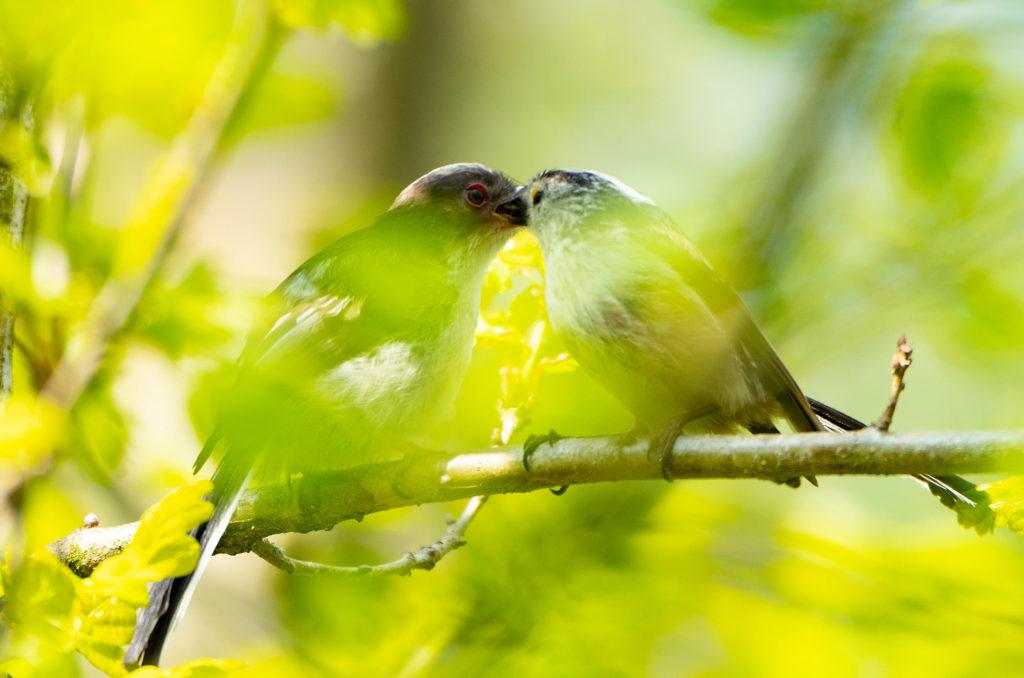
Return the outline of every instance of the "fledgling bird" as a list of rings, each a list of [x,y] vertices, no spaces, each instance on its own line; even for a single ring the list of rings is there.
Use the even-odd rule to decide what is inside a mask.
[[[525,225],[526,207],[512,179],[478,164],[453,164],[433,170],[404,189],[389,209],[367,228],[346,235],[302,264],[271,294],[265,325],[249,342],[241,358],[236,383],[195,465],[197,472],[216,450],[224,450],[213,478],[214,515],[196,533],[202,552],[193,574],[152,586],[149,607],[141,611],[124,664],[156,664],[169,631],[176,625],[246,486],[255,477],[314,472],[356,465],[377,458],[392,444],[410,440],[453,405],[455,396],[469,364],[483,281],[489,264],[518,226]]]
[[[663,463],[681,431],[774,433],[781,418],[795,431],[854,430],[865,425],[815,400],[813,409],[735,291],[722,280],[668,216],[650,200],[612,177],[589,171],[552,170],[541,173],[520,191],[530,204],[529,225],[541,245],[546,273],[545,293],[550,322],[582,367],[632,411],[640,427],[660,432],[654,443]],[[957,477],[914,476],[929,485],[944,502],[975,504],[955,488],[974,487]],[[780,478],[782,482],[798,486],[799,479]]]

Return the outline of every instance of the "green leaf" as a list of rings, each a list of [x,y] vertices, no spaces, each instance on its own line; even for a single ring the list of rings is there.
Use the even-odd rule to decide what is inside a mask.
[[[1024,308],[1019,291],[1014,289],[1015,280],[1003,280],[1006,276],[985,267],[983,262],[978,262],[982,264],[971,270],[966,270],[958,277],[956,290],[961,294],[960,299],[952,304],[955,322],[951,330],[961,336],[963,345],[975,347],[991,355],[1016,354],[1018,349],[1013,342],[1006,341],[1007,337],[1020,336],[1024,328]]]
[[[63,412],[43,399],[16,393],[7,402],[4,410],[0,415],[0,469],[28,470],[50,455],[58,432],[63,424]]]
[[[91,576],[83,581],[78,599],[77,628],[74,639],[75,648],[93,665],[113,676],[123,675],[124,645],[130,642],[136,621],[136,609],[145,607],[149,601],[146,583],[184,575],[194,569],[199,553],[198,543],[188,532],[212,516],[212,504],[202,499],[212,488],[210,481],[200,481],[177,490],[144,514],[131,544],[121,553],[98,566]]]
[[[136,620],[136,606],[129,602],[115,597],[103,597],[91,605],[86,605],[79,615],[79,627],[75,637],[75,648],[81,654],[95,667],[112,676],[124,675],[125,670],[123,663],[125,653],[124,646],[131,642]]]
[[[715,0],[706,4],[704,10],[713,21],[723,27],[735,32],[746,35],[763,35],[776,33],[797,21],[820,13],[828,7],[828,3],[823,0]]]
[[[229,127],[222,145],[226,147],[232,146],[251,133],[285,126],[305,124],[328,118],[338,107],[338,94],[327,73],[319,77],[307,75],[294,75],[273,71],[265,80],[260,87],[253,92],[251,106],[240,117],[239,121]]]
[[[172,577],[184,576],[193,569],[198,558],[199,549],[197,541],[187,533],[210,518],[213,510],[212,504],[202,498],[212,490],[212,482],[200,481],[177,490],[144,514],[131,544],[121,553],[98,566],[88,581],[95,587],[107,595],[124,599],[140,608],[148,603],[145,583]]]
[[[0,89],[15,109],[20,109],[33,90],[44,80],[53,63],[71,40],[76,27],[81,26],[83,16],[88,14],[88,7],[83,3],[64,3],[63,11],[54,11],[52,5],[43,9],[36,3],[26,3],[19,0],[0,0],[0,16],[3,20],[4,30],[0,32],[0,62],[5,73],[13,82],[0,82]]]
[[[79,675],[72,657],[75,622],[74,606],[80,587],[80,581],[48,551],[41,550],[28,557],[12,577],[7,590],[7,603],[3,612],[5,620],[11,627],[8,633],[0,634],[0,653],[5,659],[0,665],[0,674],[25,678]]]
[[[216,65],[223,58],[232,26],[234,3],[185,0],[169,3],[141,3],[130,0],[109,0],[103,3],[87,3],[64,51],[53,76],[59,91],[84,93],[89,103],[87,113],[90,126],[119,114],[126,114],[149,131],[165,138],[177,133],[192,115],[206,88]],[[49,13],[66,16],[75,13],[71,6],[82,3],[56,3]]]
[[[947,493],[929,483],[928,488],[933,495],[939,498],[942,504],[956,513],[958,525],[966,529],[974,529],[978,535],[990,534],[999,521],[998,514],[993,511],[992,503],[993,499],[982,487],[978,487],[969,481],[955,476],[942,477],[942,480],[974,504],[970,504],[955,500]]]
[[[998,516],[997,525],[1005,526],[1011,531],[1024,535],[1024,476],[1013,476],[978,488],[988,494],[992,501],[991,508]]]
[[[394,40],[404,35],[407,27],[407,17],[404,5],[400,0],[274,0],[274,8],[280,20],[287,26],[294,28],[312,27],[323,28],[336,23],[354,40],[362,44],[372,44],[382,40]]]
[[[897,139],[900,160],[907,183],[924,196],[933,199],[946,199],[950,188],[971,192],[985,182],[996,165],[1003,146],[1003,131],[994,115],[995,82],[990,69],[970,43],[938,39],[927,48],[916,62],[908,84],[896,104],[893,126]],[[961,202],[971,203],[969,194],[961,197]]]
[[[57,649],[70,647],[74,625],[73,604],[76,594],[77,579],[51,552],[40,550],[30,556],[15,573],[10,587],[8,604],[4,614],[22,633],[29,633],[39,640],[39,645]]]
[[[71,412],[66,433],[66,444],[73,458],[96,480],[104,483],[109,481],[111,471],[119,464],[123,456],[127,439],[127,433],[124,420],[113,399],[105,379],[101,376],[79,398]]]
[[[172,286],[161,280],[155,281],[147,296],[147,303],[138,308],[136,329],[170,357],[176,359],[185,354],[198,352],[204,348],[220,344],[230,338],[231,333],[225,329],[222,316],[223,301],[210,268],[204,264],[195,265],[181,282]]]
[[[130,674],[127,678],[219,678],[233,674],[244,666],[243,662],[217,659],[197,659],[171,669],[163,670],[150,666],[140,668]]]

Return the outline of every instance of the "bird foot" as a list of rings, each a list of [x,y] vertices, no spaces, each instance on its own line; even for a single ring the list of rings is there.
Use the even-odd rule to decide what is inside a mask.
[[[659,460],[662,474],[667,481],[671,482],[669,465],[673,448],[683,429],[688,424],[718,411],[718,406],[707,406],[675,417],[651,440],[648,452],[648,459],[653,460],[656,453]]]
[[[674,419],[651,440],[648,450],[648,460],[658,459],[662,475],[667,482],[672,480],[669,471],[669,464],[675,443],[681,433],[683,426],[691,419],[688,417],[679,417]]]
[[[528,472],[531,470],[529,464],[530,457],[534,454],[539,447],[544,444],[553,444],[564,438],[552,428],[547,434],[535,435],[529,435],[523,445],[523,456],[522,460],[524,468]]]
[[[801,485],[801,477],[791,477],[789,478],[778,478],[774,479],[775,483],[786,485],[797,490]],[[805,477],[809,483],[816,487],[820,486],[819,485],[815,475],[809,475]]]
[[[410,493],[405,491],[402,486],[406,479],[406,471],[414,460],[426,457],[437,457],[443,455],[441,451],[422,446],[409,440],[399,438],[391,441],[394,450],[401,453],[401,459],[397,460],[399,467],[398,477],[391,483],[391,488],[396,495],[404,500],[411,497]]]
[[[526,471],[530,472],[529,460],[535,451],[542,445],[547,443],[552,445],[564,438],[552,428],[547,434],[537,435],[529,435],[523,445],[523,466]],[[559,488],[549,490],[556,496],[561,496],[567,491],[568,485]]]

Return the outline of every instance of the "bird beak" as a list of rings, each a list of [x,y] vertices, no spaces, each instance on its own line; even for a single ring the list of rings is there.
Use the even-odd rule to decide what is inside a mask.
[[[499,215],[509,224],[508,228],[528,225],[528,211],[526,198],[525,187],[521,187],[510,195],[502,200],[494,209],[494,214]]]

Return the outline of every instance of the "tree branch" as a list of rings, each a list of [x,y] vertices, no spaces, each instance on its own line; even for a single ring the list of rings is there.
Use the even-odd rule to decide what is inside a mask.
[[[139,521],[106,528],[90,525],[86,525],[77,529],[68,535],[51,543],[47,548],[52,552],[79,577],[88,577],[97,566],[105,560],[118,554],[130,544],[139,525]]]
[[[423,454],[396,462],[384,462],[250,489],[243,497],[216,552],[234,554],[262,549],[261,540],[276,534],[330,529],[341,522],[400,507],[457,500],[483,494],[508,494],[576,484],[663,478],[661,462],[649,459],[646,439],[622,448],[618,437],[565,438],[552,445],[542,445],[531,458],[531,471],[524,470],[520,445],[458,454]],[[742,435],[680,436],[664,469],[672,479],[751,478],[777,480],[800,476],[987,473],[1024,471],[1024,431],[982,432],[939,432],[886,434],[870,429],[852,433],[813,433],[760,436]],[[132,525],[105,528],[80,529],[49,546],[80,575],[125,546]]]
[[[15,174],[15,169],[9,159],[0,158],[0,238],[6,241],[3,245],[16,251],[21,247],[27,220],[29,194],[26,185]],[[10,301],[0,292],[0,415],[13,389],[13,352],[15,328],[15,314]],[[17,123],[30,129],[32,125],[32,112],[30,103],[26,105],[17,118]],[[0,115],[4,111],[6,101],[0,101]],[[0,129],[7,123],[0,117]],[[0,91],[0,98],[6,99],[5,92]]]

